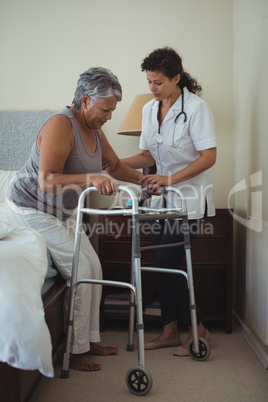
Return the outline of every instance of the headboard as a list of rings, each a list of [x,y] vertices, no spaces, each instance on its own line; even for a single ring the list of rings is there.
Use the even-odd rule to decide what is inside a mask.
[[[42,110],[40,111],[0,111],[0,170],[19,170],[30,156],[30,151],[33,143],[40,129],[47,119],[53,115],[56,111]]]

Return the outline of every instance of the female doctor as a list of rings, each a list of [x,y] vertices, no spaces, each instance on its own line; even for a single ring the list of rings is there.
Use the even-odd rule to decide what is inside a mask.
[[[149,87],[155,98],[144,106],[140,143],[141,153],[122,160],[134,169],[149,167],[155,164],[157,169],[156,174],[145,175],[140,181],[143,186],[147,186],[151,194],[159,194],[158,186],[174,186],[179,188],[183,193],[186,199],[190,228],[191,233],[198,227],[198,220],[204,217],[205,210],[208,216],[213,216],[215,212],[212,189],[208,169],[214,165],[216,160],[216,148],[215,125],[211,110],[206,102],[196,95],[202,91],[201,86],[183,69],[181,57],[172,49],[167,47],[155,50],[143,60],[141,68],[146,74]],[[163,329],[161,334],[144,346],[147,350],[173,346],[179,346],[174,353],[175,356],[189,356],[188,347],[192,334],[188,290],[186,280],[182,275],[159,274],[159,296],[161,305]],[[152,226],[152,236],[154,244],[163,244],[183,241],[183,229],[179,220],[155,222]],[[155,263],[157,267],[178,268],[184,255],[184,247],[156,248]],[[182,346],[178,332],[178,323],[179,311],[189,329],[189,334]],[[203,326],[200,314],[197,307],[198,336],[209,341],[209,331]],[[169,193],[166,197],[166,207],[176,207],[176,200],[175,193]],[[161,197],[154,196],[154,202],[161,202]]]

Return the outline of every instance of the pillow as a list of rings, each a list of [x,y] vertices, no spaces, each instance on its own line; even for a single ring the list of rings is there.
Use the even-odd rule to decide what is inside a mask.
[[[49,331],[45,321],[43,305],[41,297],[41,290],[47,270],[47,255],[45,238],[37,232],[31,229],[13,226],[12,232],[0,240],[0,253],[1,257],[0,274],[0,361],[5,362],[14,367],[26,370],[38,370],[44,375],[48,377],[54,377],[52,359],[52,345]]]
[[[17,172],[15,171],[10,171],[0,170],[0,190],[1,188],[0,195],[0,203],[4,203],[5,202],[6,192],[9,185],[14,178]]]

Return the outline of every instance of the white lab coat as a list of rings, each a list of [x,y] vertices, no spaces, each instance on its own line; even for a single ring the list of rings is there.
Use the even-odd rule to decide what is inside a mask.
[[[170,109],[160,127],[160,133],[163,138],[163,143],[160,144],[156,142],[156,138],[159,128],[157,117],[159,102],[153,99],[145,105],[143,109],[142,130],[139,146],[142,150],[149,150],[155,160],[157,169],[157,174],[167,176],[174,174],[187,166],[192,162],[199,157],[199,151],[211,148],[216,147],[215,124],[211,109],[206,102],[196,95],[184,88],[184,110],[187,116],[187,120],[185,124],[183,114],[178,118],[175,126],[174,119],[181,110],[182,95],[178,99]],[[215,213],[215,208],[213,194],[213,189],[208,170],[195,177],[175,185],[182,191],[186,199],[189,219],[198,219],[204,217],[205,205],[207,204],[207,215],[212,217]],[[167,197],[167,207],[172,207],[179,206],[174,193],[170,193]],[[160,201],[160,197],[154,197],[154,207]]]

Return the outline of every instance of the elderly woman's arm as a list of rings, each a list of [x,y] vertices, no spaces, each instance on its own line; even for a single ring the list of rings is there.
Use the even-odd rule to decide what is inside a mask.
[[[83,188],[94,186],[102,194],[107,195],[116,194],[116,183],[112,178],[99,174],[63,174],[63,169],[66,161],[74,145],[74,139],[71,124],[68,118],[61,115],[53,117],[44,125],[39,134],[37,140],[37,146],[40,152],[39,165],[39,183],[41,190],[45,193],[61,193],[74,190],[78,187]]]
[[[139,181],[145,176],[140,172],[134,169],[128,165],[122,162],[117,156],[108,141],[102,130],[99,130],[99,134],[101,138],[102,144],[103,158],[106,162],[107,167],[105,171],[114,178],[122,181],[131,182],[136,184],[140,184]]]

